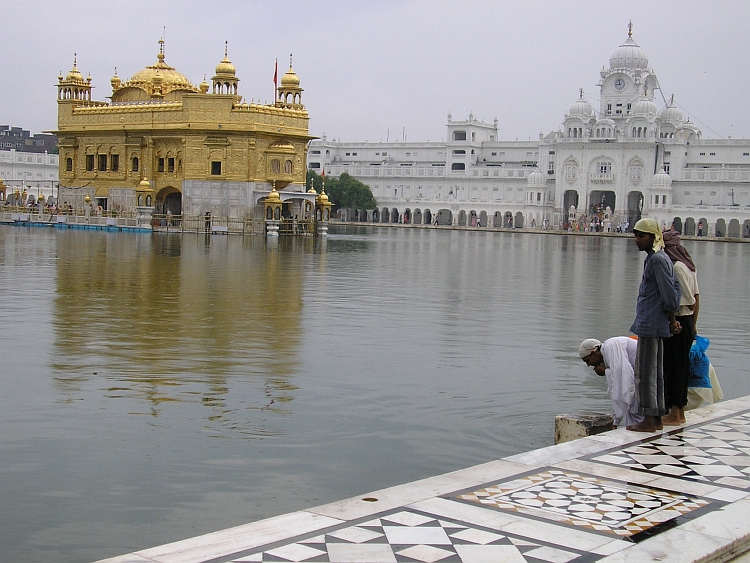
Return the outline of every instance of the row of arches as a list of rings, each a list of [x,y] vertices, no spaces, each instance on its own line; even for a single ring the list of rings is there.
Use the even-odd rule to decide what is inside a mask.
[[[714,223],[710,224],[706,218],[698,218],[688,217],[683,221],[681,217],[675,217],[672,223],[672,227],[681,234],[688,236],[709,236],[739,238],[750,238],[750,219],[747,219],[741,224],[739,219],[731,219],[727,225],[726,219],[720,218]]]
[[[522,212],[498,211],[491,215],[485,211],[468,210],[460,210],[456,213],[448,209],[440,209],[434,212],[430,209],[423,210],[419,208],[413,210],[408,208],[401,211],[397,208],[389,208],[385,207],[381,209],[367,210],[355,210],[346,216],[354,222],[366,222],[396,224],[416,224],[453,225],[471,227],[518,228],[524,227],[524,216]]]

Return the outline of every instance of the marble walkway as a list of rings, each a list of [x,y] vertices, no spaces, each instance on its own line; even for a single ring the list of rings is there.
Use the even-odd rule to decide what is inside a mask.
[[[726,561],[750,549],[750,396],[689,412],[687,425],[651,434],[638,434],[622,429],[526,453],[443,475],[374,492],[357,497],[105,560],[109,563],[352,562],[489,563],[494,562],[585,563],[597,561],[610,563]]]

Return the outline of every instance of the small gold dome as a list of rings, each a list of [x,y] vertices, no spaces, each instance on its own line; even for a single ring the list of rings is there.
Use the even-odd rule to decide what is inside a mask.
[[[329,199],[325,192],[323,191],[316,199],[318,203],[328,203]]]
[[[77,55],[74,55],[74,64],[72,69],[68,73],[65,78],[65,82],[73,82],[83,84],[84,82],[83,76],[77,68]]]
[[[206,94],[211,86],[207,83],[205,76],[202,82],[200,83],[199,88],[201,93]]]
[[[215,70],[216,75],[228,75],[235,76],[236,70],[234,66],[228,58],[228,44],[229,43],[225,42],[225,54],[223,59],[217,66]]]
[[[280,201],[280,197],[274,186],[266,199],[267,202],[275,202]]]
[[[300,84],[300,80],[294,71],[291,66],[283,76],[282,75],[281,82],[281,87],[298,87]]]
[[[90,195],[86,194],[84,198],[84,202],[87,204],[91,202],[91,198]]]
[[[315,189],[311,186],[307,193],[314,194],[316,194],[317,193]]]
[[[110,82],[113,90],[116,90],[121,84],[121,80],[117,74],[117,70],[115,66],[115,70],[114,75],[111,79]]]
[[[45,200],[45,198],[44,194],[40,194],[38,198],[39,199],[37,200],[41,202]]]
[[[141,191],[149,191],[151,188],[150,182],[144,177],[140,182],[138,186],[138,190]]]

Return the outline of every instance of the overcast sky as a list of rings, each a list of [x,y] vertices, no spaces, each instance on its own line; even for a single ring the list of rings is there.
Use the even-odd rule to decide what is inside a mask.
[[[239,93],[249,100],[272,101],[274,60],[279,59],[279,76],[288,68],[290,52],[304,92],[303,101],[310,115],[310,134],[349,141],[444,140],[447,114],[459,121],[470,114],[488,123],[497,117],[500,139],[534,139],[560,127],[565,113],[583,88],[587,99],[598,110],[598,73],[627,35],[627,24],[632,19],[634,39],[645,51],[667,98],[673,93],[679,106],[702,130],[705,137],[750,137],[750,3],[746,0],[718,1],[492,1],[474,0],[330,1],[134,0],[99,3],[0,0],[0,35],[3,39],[3,55],[0,61],[0,122],[39,132],[56,128],[56,76],[71,69],[75,52],[82,75],[91,74],[97,101],[111,94],[110,80],[115,68],[123,80],[156,61],[159,40],[166,28],[165,61],[198,85],[205,75],[209,81],[228,41],[230,57],[240,78]],[[657,91],[658,107],[664,105]]]

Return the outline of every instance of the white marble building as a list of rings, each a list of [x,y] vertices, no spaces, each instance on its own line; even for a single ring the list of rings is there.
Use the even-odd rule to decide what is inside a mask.
[[[10,196],[12,190],[26,191],[35,197],[43,193],[46,198],[57,193],[59,162],[59,156],[54,154],[29,152],[12,150],[0,150],[0,178],[8,188],[6,195]]]
[[[595,217],[615,225],[628,221],[631,227],[640,216],[652,217],[664,225],[673,224],[686,234],[698,234],[698,224],[703,224],[703,235],[750,236],[750,139],[702,139],[700,129],[684,117],[673,98],[667,101],[643,49],[635,43],[630,25],[626,39],[609,58],[609,65],[600,71],[600,108],[592,108],[581,91],[564,117],[562,127],[534,141],[498,141],[497,122],[487,124],[470,115],[466,121],[455,121],[448,115],[446,142],[402,143],[341,143],[324,138],[310,142],[307,167],[330,177],[346,172],[371,187],[379,208],[367,212],[367,221],[434,223],[487,227],[541,227],[546,219],[551,228],[558,228],[572,219],[590,221]],[[657,107],[656,89],[663,109]]]

